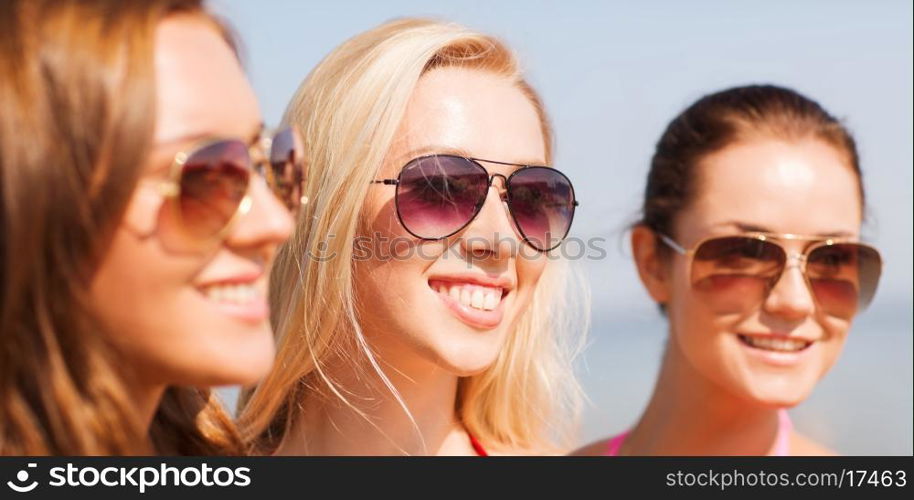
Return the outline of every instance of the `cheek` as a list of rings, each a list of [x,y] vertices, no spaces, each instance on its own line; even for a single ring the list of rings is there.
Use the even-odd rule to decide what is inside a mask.
[[[518,287],[518,294],[517,309],[523,309],[529,303],[547,268],[548,259],[545,254],[528,252],[524,249],[522,249],[516,260],[516,268]]]
[[[192,311],[181,312],[179,305],[186,299],[182,296],[193,292],[184,286],[193,274],[187,265],[168,265],[169,259],[163,258],[162,251],[155,243],[155,238],[141,239],[122,228],[117,232],[107,253],[93,279],[90,292],[96,315],[113,337],[113,341],[132,357],[137,358],[166,356],[171,339],[164,335],[163,327],[170,323],[174,327],[181,324],[185,316],[190,315]]]
[[[708,368],[721,364],[713,360],[723,355],[719,348],[718,342],[727,331],[728,322],[708,309],[706,305],[690,288],[680,289],[674,289],[667,309],[670,325],[677,325],[672,330],[678,342],[686,354],[696,365]]]
[[[851,325],[850,321],[833,317],[825,316],[816,319],[823,332],[822,349],[822,360],[820,377],[825,375],[841,355],[847,340]]]
[[[670,300],[667,305],[668,320],[671,327],[670,332],[683,356],[692,367],[706,378],[726,386],[733,385],[727,382],[734,375],[733,343],[731,334],[741,319],[738,315],[723,315],[715,313],[708,304],[691,285],[690,280],[686,278],[684,269],[678,269],[668,281]]]
[[[394,190],[395,186],[378,185],[369,192],[362,209],[361,220],[364,224],[360,228],[367,229],[362,237],[377,240],[405,237],[410,235],[403,228],[398,219]]]
[[[169,254],[155,237],[141,238],[122,228],[115,237],[90,286],[90,293],[95,313],[109,336],[124,358],[124,363],[146,383],[208,385],[255,382],[269,367],[273,354],[273,343],[269,325],[243,325],[214,311],[213,306],[193,285],[193,279],[207,263],[207,257]]]

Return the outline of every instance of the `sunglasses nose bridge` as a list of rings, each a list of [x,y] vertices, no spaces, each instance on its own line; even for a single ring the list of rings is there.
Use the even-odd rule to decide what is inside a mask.
[[[268,137],[262,137],[248,148],[248,154],[249,168],[258,173],[263,180],[270,186],[274,186],[274,180],[272,175],[272,171],[270,167],[270,149],[272,145],[272,139]]]
[[[802,254],[793,252],[786,252],[786,260],[783,268],[770,284],[764,300],[765,308],[780,315],[792,317],[801,317],[811,313],[815,307],[816,301],[805,270],[806,264],[806,256]],[[789,271],[796,268],[796,274]]]
[[[507,177],[501,174],[495,173],[497,174],[491,174],[488,181],[489,187],[494,186],[496,178],[501,179],[502,186],[500,191],[506,191],[508,187],[508,182]]]
[[[800,253],[792,252],[785,252],[786,256],[786,259],[784,267],[784,271],[792,268],[796,268],[803,272],[805,271],[805,268],[807,259],[806,255]]]

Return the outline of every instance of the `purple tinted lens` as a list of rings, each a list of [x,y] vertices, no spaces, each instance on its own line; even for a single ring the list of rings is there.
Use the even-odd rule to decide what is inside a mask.
[[[248,166],[250,162],[247,146],[240,141],[228,140],[212,143],[190,154],[183,166],[180,179],[180,191],[179,204],[182,223],[185,229],[191,236],[205,238],[216,234],[226,227],[234,215],[247,191],[250,172]]]
[[[529,167],[517,171],[510,177],[508,189],[508,203],[518,228],[529,244],[539,251],[548,251],[558,246],[568,233],[574,214],[574,191],[569,179],[557,170],[546,167]]]
[[[271,187],[275,195],[291,210],[296,210],[301,203],[303,188],[304,176],[302,166],[302,148],[292,128],[287,128],[276,134],[273,139],[270,154],[271,175],[270,177]]]
[[[484,202],[488,186],[488,176],[485,170],[470,160],[460,157],[444,155],[434,155],[414,159],[401,170],[397,191],[397,208],[401,221],[406,229],[415,236],[426,239],[440,239],[454,234],[472,220]]]

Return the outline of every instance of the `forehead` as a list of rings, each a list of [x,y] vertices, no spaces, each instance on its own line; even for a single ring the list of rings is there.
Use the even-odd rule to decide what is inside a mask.
[[[404,118],[396,135],[389,156],[401,165],[419,153],[459,151],[471,156],[501,161],[530,164],[545,164],[545,146],[539,115],[529,98],[509,79],[484,71],[464,68],[440,68],[430,71],[421,77],[407,107]]]
[[[250,137],[260,122],[260,114],[256,99],[235,55],[225,40],[206,19],[178,14],[160,22],[156,35],[155,57],[157,108],[155,137],[157,144],[191,136],[225,136]]]
[[[792,141],[769,138],[755,138],[737,142],[704,158],[697,166],[696,191],[692,203],[682,214],[678,222],[682,230],[724,232],[730,222],[762,228],[772,232],[810,235],[839,234],[858,235],[862,215],[858,179],[845,154],[823,141],[811,138]]]

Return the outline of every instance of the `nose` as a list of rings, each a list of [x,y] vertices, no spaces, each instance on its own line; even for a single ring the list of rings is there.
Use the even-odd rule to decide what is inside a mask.
[[[815,309],[815,301],[802,271],[801,262],[791,266],[790,259],[778,281],[770,291],[764,302],[763,307],[765,311],[773,315],[792,321],[798,321],[812,314]]]
[[[517,235],[511,220],[502,192],[504,188],[505,177],[499,174],[494,174],[491,179],[486,199],[478,215],[461,235],[461,244],[467,253],[477,258],[489,258],[499,260],[510,258],[521,242]],[[502,190],[495,185],[496,178],[502,178]]]
[[[276,198],[266,185],[262,178],[255,176],[249,192],[251,199],[251,209],[247,214],[243,214],[226,237],[225,245],[237,249],[264,251],[264,258],[270,258],[278,245],[286,241],[291,233],[293,227],[293,223],[291,215],[282,202]]]

